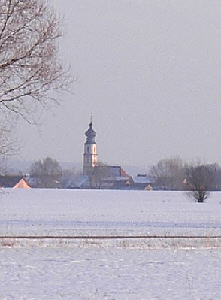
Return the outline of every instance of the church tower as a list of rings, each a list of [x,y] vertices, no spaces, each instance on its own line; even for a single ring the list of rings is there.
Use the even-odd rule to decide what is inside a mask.
[[[94,167],[97,165],[97,153],[95,137],[96,137],[96,132],[93,130],[92,125],[92,117],[89,124],[89,128],[85,133],[86,137],[86,141],[84,144],[83,164],[83,174],[87,175],[91,175]]]

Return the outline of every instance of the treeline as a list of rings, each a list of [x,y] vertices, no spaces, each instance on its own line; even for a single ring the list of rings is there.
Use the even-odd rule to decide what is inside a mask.
[[[162,159],[157,164],[152,166],[148,174],[152,185],[155,191],[156,190],[185,191],[198,202],[203,202],[209,195],[209,191],[217,191],[221,190],[221,167],[216,163],[211,164],[195,163],[188,163],[180,158],[171,158],[169,159]],[[48,157],[44,159],[34,162],[31,167],[29,181],[33,187],[46,188],[61,188],[67,187],[67,183],[74,175],[74,170],[69,170],[63,171],[61,167],[57,161]],[[100,182],[103,179],[109,176],[104,166],[97,169],[97,173],[94,174],[96,180]]]
[[[217,191],[221,190],[221,167],[216,163],[211,164],[195,163],[188,163],[180,158],[173,158],[171,159],[163,159],[159,161],[156,165],[152,166],[149,173],[149,177],[150,177],[155,189],[162,190],[173,190],[171,191],[179,190],[198,191],[198,197],[203,197],[204,199],[208,195],[208,191]],[[200,192],[203,195],[199,195]]]
[[[31,187],[38,188],[68,188],[70,179],[73,179],[78,174],[74,168],[68,169],[62,169],[62,168],[58,161],[49,157],[44,158],[44,159],[33,162],[30,168],[29,174],[28,175],[26,179],[31,186]]]
[[[208,196],[210,191],[221,191],[221,167],[216,163],[211,164],[195,163],[188,163],[180,158],[172,158],[168,159],[163,159],[151,167],[148,175],[150,183],[154,190],[186,191],[199,202],[203,202]],[[47,156],[45,159],[36,161],[32,164],[29,174],[25,178],[31,187],[40,188],[76,188],[80,186],[77,182],[86,176],[81,176],[73,169],[67,170],[63,170],[57,161]],[[100,182],[110,176],[110,170],[104,165],[100,165],[94,170],[92,179],[96,182],[96,186],[100,188]],[[7,186],[5,183],[6,178],[3,175],[4,182],[0,185]],[[8,181],[12,180],[6,176]]]

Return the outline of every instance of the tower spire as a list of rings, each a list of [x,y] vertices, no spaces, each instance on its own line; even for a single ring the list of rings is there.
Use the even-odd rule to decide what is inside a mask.
[[[92,113],[91,116],[88,130],[85,133],[86,136],[86,140],[84,144],[83,164],[83,173],[86,175],[91,175],[93,171],[93,169],[97,164],[97,154],[95,136],[96,138],[96,132],[93,130],[92,125]]]
[[[93,114],[91,112],[90,119],[90,124],[92,124],[93,118]]]

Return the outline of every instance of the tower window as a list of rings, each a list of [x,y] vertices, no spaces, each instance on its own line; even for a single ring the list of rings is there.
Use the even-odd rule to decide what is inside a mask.
[[[87,153],[89,153],[89,146],[87,146]]]

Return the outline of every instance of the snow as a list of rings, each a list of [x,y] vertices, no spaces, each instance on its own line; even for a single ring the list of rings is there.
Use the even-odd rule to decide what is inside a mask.
[[[220,299],[220,250],[166,250],[108,249],[94,249],[89,247],[76,249],[50,248],[18,249],[0,249],[0,256],[1,265],[0,272],[1,279],[0,284],[0,299],[28,300],[33,299],[43,300],[56,299],[76,300],[85,299],[130,300],[167,299],[200,299],[204,300],[215,299]]]
[[[0,299],[30,300],[71,299],[141,300],[156,299],[220,299],[221,290],[220,285],[221,270],[220,265],[221,254],[220,238],[216,242],[210,241],[202,242],[197,238],[192,242],[191,247],[187,247],[178,240],[166,241],[161,239],[147,242],[141,239],[105,240],[81,239],[67,242],[64,238],[60,244],[58,237],[57,241],[48,239],[45,243],[39,240],[31,241],[17,240],[1,241],[0,254]],[[128,237],[134,235],[170,235],[221,236],[221,192],[212,193],[210,198],[203,204],[192,201],[182,192],[132,191],[76,190],[42,190],[38,189],[24,190],[18,190],[6,189],[0,195],[0,235],[54,235],[59,236],[82,235],[86,236],[97,235],[124,235]]]
[[[136,234],[173,234],[216,235],[220,233],[221,229],[221,224],[220,220],[221,212],[221,193],[218,192],[211,195],[206,203],[196,203],[188,198],[183,192],[129,191],[85,190],[43,190],[39,189],[23,190],[9,190],[0,196],[0,235],[4,234],[13,235],[17,234],[44,235],[56,234],[61,235],[84,235],[117,234],[133,235]]]

